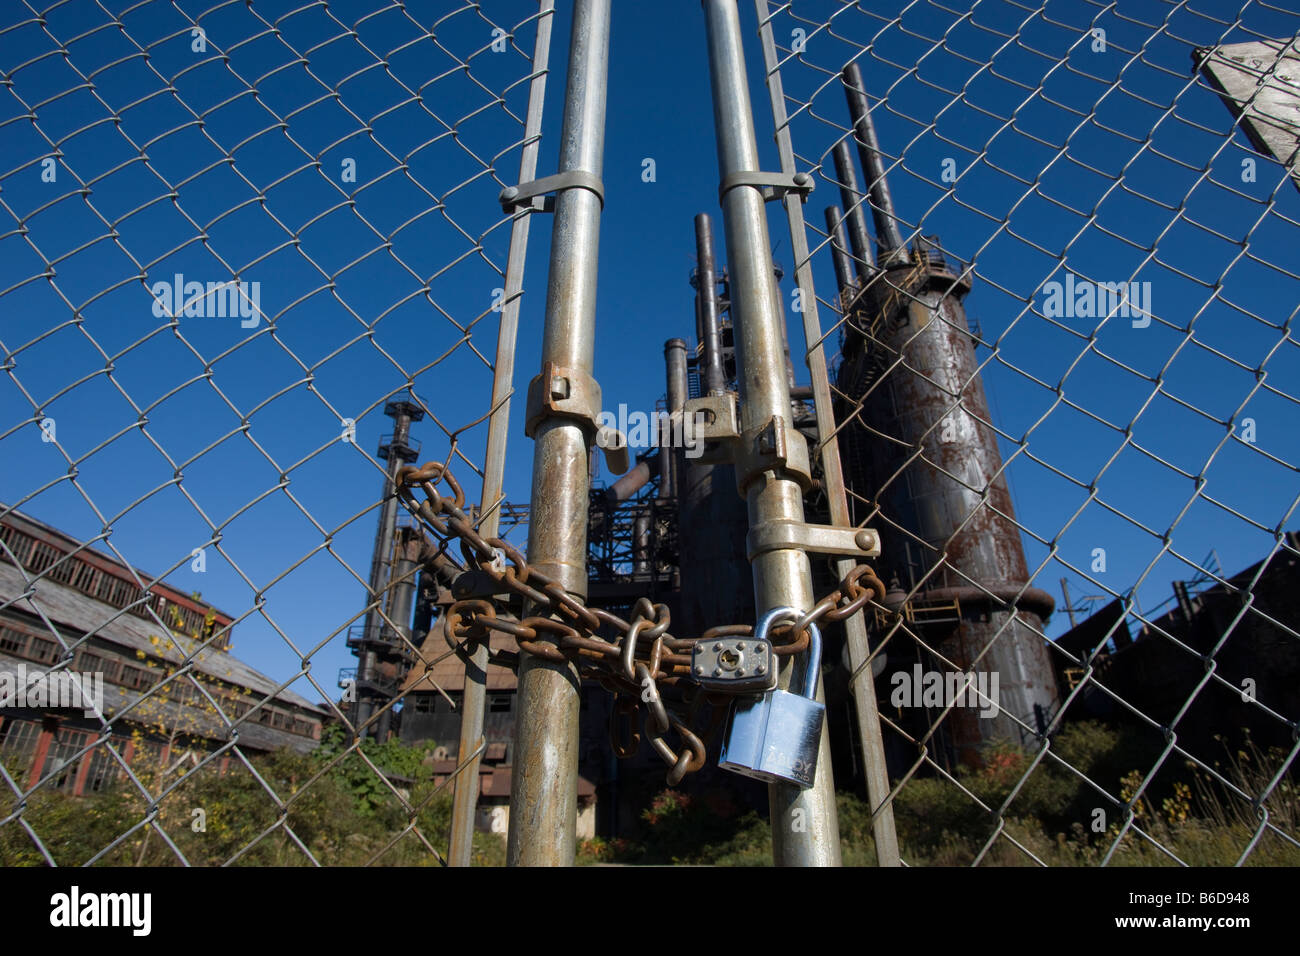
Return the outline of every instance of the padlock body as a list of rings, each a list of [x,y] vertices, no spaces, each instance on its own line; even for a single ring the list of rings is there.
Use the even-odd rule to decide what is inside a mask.
[[[774,690],[755,700],[737,700],[733,707],[719,758],[720,768],[769,782],[784,781],[806,789],[813,785],[825,712],[824,704],[783,690]]]

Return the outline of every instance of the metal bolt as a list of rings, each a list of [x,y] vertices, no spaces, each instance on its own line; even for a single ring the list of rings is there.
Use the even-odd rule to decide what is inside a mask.
[[[876,540],[874,534],[870,531],[864,529],[859,531],[855,537],[855,542],[858,547],[865,551],[872,550],[876,544]]]
[[[760,664],[755,669],[756,674],[761,675],[765,674],[766,669],[764,665]]]
[[[720,677],[723,673],[721,668],[715,668],[713,672],[713,677]]]
[[[714,644],[712,649],[716,652],[720,652],[722,649],[722,645],[720,642]]]
[[[739,651],[745,650],[745,644],[742,642],[738,642],[736,645],[736,649]]]
[[[697,674],[702,675],[705,673],[706,669],[703,665],[696,665],[695,671]]]
[[[736,671],[736,675],[742,677],[746,674],[744,668],[740,668]]]

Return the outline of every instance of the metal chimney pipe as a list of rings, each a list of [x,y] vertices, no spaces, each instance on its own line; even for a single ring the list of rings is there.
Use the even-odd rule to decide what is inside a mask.
[[[886,177],[879,144],[870,114],[860,67],[855,61],[846,66],[842,73],[842,80],[855,133],[861,164],[867,181],[880,251],[881,266],[906,264],[909,260],[894,211],[894,207]]]
[[[841,210],[836,205],[825,208],[825,219],[831,247],[838,288],[842,301],[846,291],[854,288],[853,267],[847,248],[847,240],[844,230],[844,222]]]
[[[659,451],[664,464],[661,486],[663,498],[676,498],[683,466],[680,442],[683,432],[681,417],[688,392],[687,371],[687,346],[684,340],[674,337],[666,342],[664,348],[667,372],[667,405],[670,416],[675,416],[678,424],[674,427],[670,418],[665,429],[666,434]]]
[[[845,140],[840,140],[835,146],[833,152],[835,169],[844,208],[848,210],[846,218],[849,239],[857,273],[864,286],[877,272],[872,255],[864,210],[865,195],[860,189],[848,144]]]
[[[404,528],[399,530],[393,574],[392,593],[388,615],[389,620],[398,628],[402,637],[409,641],[412,637],[412,620],[419,555],[422,547],[421,535],[412,529]]]
[[[655,475],[660,472],[662,462],[659,456],[651,456],[643,459],[606,489],[606,499],[611,505],[629,499]],[[663,484],[661,479],[661,489]]]
[[[711,218],[707,213],[700,213],[695,218],[695,226],[698,264],[697,279],[697,293],[704,351],[704,365],[701,384],[708,394],[721,394],[726,388],[721,356],[721,332],[717,291],[716,265]]]
[[[633,566],[634,574],[641,575],[648,575],[650,571],[650,519],[648,514],[639,514],[634,518],[633,527]]]
[[[381,613],[390,597],[387,593],[392,574],[392,554],[397,515],[396,475],[405,462],[398,450],[406,447],[409,439],[412,416],[408,403],[397,401],[389,404],[385,411],[395,419],[387,457],[383,496],[368,583],[370,598],[376,601],[364,618],[361,649],[356,674],[356,726],[363,726],[374,715],[375,697],[361,686],[376,678],[379,668],[379,656],[369,642],[379,638],[383,625]],[[387,717],[371,730],[362,730],[360,736],[371,736],[382,741],[387,725]]]

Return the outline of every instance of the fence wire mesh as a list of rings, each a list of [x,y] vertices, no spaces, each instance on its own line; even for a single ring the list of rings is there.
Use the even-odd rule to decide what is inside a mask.
[[[0,29],[5,170],[0,176],[0,298],[5,420],[0,444],[21,495],[3,504],[0,656],[19,681],[5,686],[0,837],[7,863],[350,863],[438,861],[447,847],[442,799],[460,766],[430,778],[357,737],[387,721],[408,690],[397,678],[413,665],[435,667],[448,650],[412,642],[410,573],[400,618],[401,586],[382,586],[352,617],[324,622],[308,609],[375,584],[374,570],[355,560],[370,551],[390,472],[422,451],[406,429],[423,418],[426,456],[450,463],[475,494],[484,469],[499,319],[519,306],[506,274],[514,219],[497,201],[538,139],[527,123],[536,62],[544,65],[551,4],[211,4],[12,4]],[[51,724],[23,680],[51,671],[99,693],[84,718]],[[382,823],[354,833],[328,823],[341,792],[368,794],[363,810]],[[59,818],[60,791],[101,801],[76,840]],[[407,521],[393,531],[413,565],[438,549]],[[358,667],[340,683],[318,663],[345,646],[359,650]],[[205,605],[195,582],[213,580],[228,610]],[[234,655],[255,649],[259,666],[291,678],[270,679]],[[217,824],[211,802],[232,798]]]
[[[1293,779],[1297,740],[1296,534],[1298,360],[1295,332],[1300,212],[1294,176],[1297,13],[1270,4],[982,2],[967,6],[757,1],[778,143],[793,144],[783,171],[812,173],[818,188],[790,225],[811,247],[799,290],[813,315],[810,345],[826,354],[853,520],[883,532],[879,574],[893,586],[877,612],[871,647],[891,787],[871,798],[895,813],[905,863],[1229,864],[1294,862],[1300,831]]]
[[[6,863],[331,864],[442,862],[451,825],[447,791],[493,756],[486,745],[426,764],[375,740],[400,707],[404,720],[456,717],[447,645],[430,620],[459,555],[398,517],[387,540],[372,542],[399,464],[446,461],[474,496],[501,505],[501,438],[488,436],[510,386],[528,212],[502,213],[499,192],[533,175],[550,4],[215,4],[94,2],[15,6],[1,30],[0,451],[9,472],[0,523],[0,855]],[[1291,325],[1300,297],[1300,207],[1292,152],[1299,14],[1268,4],[979,0],[965,10],[926,0],[892,4],[755,1],[783,171],[811,173],[817,190],[785,204],[796,259],[789,313],[803,322],[808,367],[828,364],[833,419],[821,442],[838,444],[852,522],[881,532],[880,575],[891,588],[868,614],[870,659],[855,661],[850,683],[875,687],[886,766],[864,776],[876,820],[893,815],[905,864],[1269,864],[1299,859],[1297,558],[1300,355]],[[309,610],[368,587],[371,601],[325,626]],[[54,694],[91,696],[85,717],[48,717]],[[311,666],[343,649],[357,665],[339,678]],[[500,527],[517,531],[528,510],[500,506]],[[407,431],[412,420],[437,438],[421,449]],[[501,848],[485,840],[475,858],[498,862]]]

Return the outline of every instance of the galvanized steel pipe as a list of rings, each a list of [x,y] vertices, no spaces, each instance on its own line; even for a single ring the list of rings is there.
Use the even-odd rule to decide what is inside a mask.
[[[525,653],[520,660],[507,855],[509,865],[572,865],[576,847],[580,681],[573,663],[553,663]],[[587,592],[586,545],[591,427],[572,419],[547,415],[535,427],[528,551],[529,562],[571,592],[584,598]],[[591,374],[593,368],[600,198],[587,188],[566,188],[556,196],[541,361]],[[583,171],[598,177],[602,174],[611,0],[575,0],[558,172]]]
[[[783,315],[774,274],[763,193],[757,186],[739,185],[728,190],[722,199],[730,281],[732,319],[736,337],[742,435],[753,435],[775,417],[791,422],[791,400],[785,365]],[[704,0],[720,176],[760,171],[736,0]],[[815,785],[806,791],[783,783],[769,786],[774,859],[782,865],[840,865],[840,848],[828,736],[823,725]],[[778,549],[758,554],[751,563],[758,614],[784,604],[807,610],[814,603],[808,555],[798,549]],[[784,468],[775,468],[745,481],[750,527],[769,521],[804,521],[802,488]],[[789,685],[791,666],[782,668],[781,685]],[[804,440],[790,427],[788,442]]]

